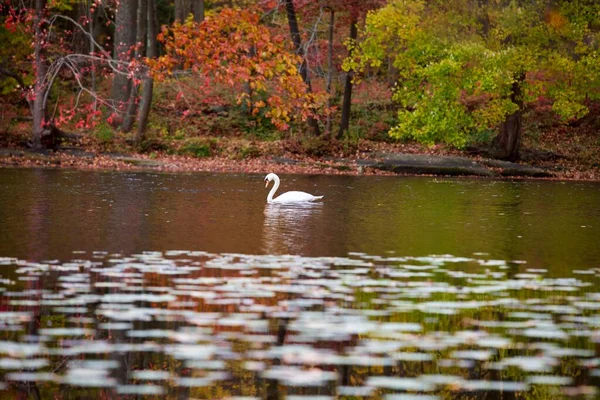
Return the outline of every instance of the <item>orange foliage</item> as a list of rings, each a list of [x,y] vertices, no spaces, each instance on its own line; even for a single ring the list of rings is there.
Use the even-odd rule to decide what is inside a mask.
[[[285,130],[289,127],[288,123],[294,119],[304,120],[311,115],[315,107],[315,98],[313,94],[308,93],[297,68],[301,61],[300,57],[292,53],[283,37],[274,35],[266,26],[260,24],[258,13],[226,8],[216,15],[207,19],[199,24],[190,19],[183,23],[176,22],[170,27],[164,27],[157,39],[164,45],[165,54],[156,60],[147,60],[154,77],[159,80],[170,79],[176,70],[187,70],[199,76],[198,84],[207,88],[214,83],[227,85],[234,88],[243,84],[246,89],[237,95],[238,104],[245,105],[253,116],[262,113],[279,129]]]

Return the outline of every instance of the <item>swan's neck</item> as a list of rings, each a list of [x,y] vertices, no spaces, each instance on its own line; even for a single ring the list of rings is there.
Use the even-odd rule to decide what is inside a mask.
[[[273,197],[275,193],[278,189],[280,184],[280,181],[278,177],[276,175],[274,178],[274,184],[268,195],[267,200],[267,202],[271,202],[273,201]]]

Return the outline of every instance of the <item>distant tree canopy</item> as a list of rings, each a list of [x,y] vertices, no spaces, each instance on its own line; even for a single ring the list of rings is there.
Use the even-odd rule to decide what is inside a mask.
[[[398,111],[389,133],[392,138],[415,140],[425,144],[446,143],[461,148],[474,141],[489,143],[497,158],[518,159],[525,112],[532,107],[552,111],[555,118],[567,123],[584,117],[600,98],[600,2],[593,0],[266,0],[96,0],[88,2],[77,0],[5,0],[0,7],[0,94],[20,92],[34,114],[33,144],[37,147],[48,128],[80,118],[74,129],[90,129],[106,121],[126,133],[138,122],[137,141],[142,141],[151,110],[153,78],[172,83],[178,94],[173,107],[186,108],[180,114],[184,119],[193,114],[192,94],[205,104],[215,100],[207,94],[207,88],[224,87],[217,102],[233,91],[240,109],[285,132],[295,127],[316,135],[324,131],[327,141],[345,137],[352,126],[353,85],[365,76],[393,87],[392,96],[385,99]],[[333,133],[332,118],[339,118],[339,128]],[[178,86],[186,78],[187,87]]]

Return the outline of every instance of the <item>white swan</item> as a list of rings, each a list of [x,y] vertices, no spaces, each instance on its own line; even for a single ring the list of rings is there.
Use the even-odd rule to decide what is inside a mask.
[[[267,187],[270,181],[274,180],[275,182],[273,187],[269,193],[267,197],[267,203],[283,203],[304,202],[308,202],[317,200],[322,198],[324,196],[314,196],[308,193],[299,191],[292,191],[286,192],[277,197],[278,198],[272,199],[275,193],[279,187],[280,183],[280,179],[277,175],[273,173],[269,173],[265,178],[265,187]]]

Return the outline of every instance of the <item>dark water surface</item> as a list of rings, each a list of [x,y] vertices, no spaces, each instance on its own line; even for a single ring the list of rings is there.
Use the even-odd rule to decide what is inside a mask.
[[[146,250],[157,251],[184,249],[251,254],[293,254],[309,256],[342,256],[352,251],[369,253],[410,255],[449,254],[466,257],[481,251],[499,259],[523,259],[533,265],[555,270],[566,268],[589,267],[600,260],[600,183],[530,181],[526,182],[393,177],[282,176],[282,190],[302,190],[326,196],[323,203],[306,207],[267,206],[263,175],[209,174],[167,174],[88,172],[0,169],[0,254],[33,260],[70,257],[73,250],[133,253]]]
[[[388,177],[353,177],[282,175],[282,190],[301,190],[326,197],[322,203],[296,206],[267,205],[262,175],[224,174],[159,174],[0,169],[0,398],[149,398],[378,399],[517,398],[540,399],[600,397],[600,185],[596,183]]]

